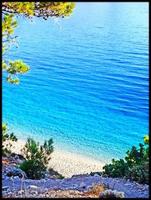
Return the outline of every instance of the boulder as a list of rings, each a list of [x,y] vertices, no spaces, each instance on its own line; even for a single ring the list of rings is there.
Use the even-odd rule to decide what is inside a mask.
[[[12,153],[9,159],[15,162],[20,164],[21,163],[24,161],[25,161],[25,159],[22,155],[14,153]]]
[[[7,166],[4,170],[4,174],[9,177],[19,176],[17,177],[22,178],[24,178],[22,177],[27,178],[26,173],[19,168],[18,168],[14,166]]]
[[[34,190],[40,189],[38,187],[38,186],[35,185],[31,185],[27,188]]]

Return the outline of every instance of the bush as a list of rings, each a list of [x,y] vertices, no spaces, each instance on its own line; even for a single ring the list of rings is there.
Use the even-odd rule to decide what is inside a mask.
[[[115,190],[107,189],[109,190],[106,190],[100,193],[99,198],[99,199],[108,198],[112,198],[110,199],[114,198],[112,199],[117,198],[125,198],[124,192],[120,192]]]
[[[24,171],[25,171],[28,177],[29,178],[33,179],[37,179],[44,178],[48,163],[51,158],[50,156],[53,151],[53,145],[52,147],[53,141],[52,139],[45,141],[43,145],[40,145],[37,141],[37,144],[32,138],[28,138],[24,148],[22,150],[24,156],[26,160],[20,165],[20,168]]]
[[[144,144],[139,143],[139,148],[136,148],[134,145],[130,150],[126,152],[126,155],[124,159],[116,160],[112,159],[112,163],[110,164],[105,165],[103,168],[103,174],[112,177],[123,177],[136,181],[140,183],[149,183],[149,138],[150,137],[146,136],[144,138]]]
[[[64,179],[64,176],[53,169],[51,167],[50,169],[49,167],[48,172],[50,176],[50,177],[54,177],[60,179]]]
[[[7,124],[3,123],[2,126],[2,154],[3,156],[7,156],[11,154],[11,152],[12,142],[16,142],[17,141],[17,137],[13,134],[15,133],[11,133],[7,132],[9,131],[7,127]]]
[[[127,164],[123,159],[117,160],[112,159],[112,164],[108,164],[103,167],[103,169],[106,171],[102,174],[106,173],[105,174],[112,177],[124,177],[128,170],[128,166]]]
[[[131,168],[129,170],[126,176],[126,177],[131,179],[132,180],[136,181],[140,183],[147,183],[148,185],[149,181],[149,162],[145,161],[147,162],[144,162],[139,165],[135,165]]]

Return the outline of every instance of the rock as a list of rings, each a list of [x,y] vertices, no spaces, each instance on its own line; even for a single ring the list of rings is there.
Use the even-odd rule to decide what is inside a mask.
[[[93,176],[102,176],[102,172],[91,172],[90,175]]]
[[[80,178],[78,177],[82,178],[87,177],[90,175],[87,173],[85,174],[80,174],[72,175],[71,178]]]
[[[3,192],[4,191],[6,191],[10,188],[7,186],[6,186],[2,187]]]
[[[45,172],[45,177],[48,178],[54,178],[63,179],[64,177],[64,176],[53,169],[51,168],[50,167],[46,173]]]
[[[44,192],[48,192],[48,188],[44,188]]]
[[[11,157],[14,157],[16,159],[25,160],[25,158],[20,154],[13,153],[12,152]]]
[[[116,179],[118,178],[113,178],[97,177],[93,177],[90,175],[81,175],[75,176],[71,178],[59,179],[46,179],[36,180],[26,179],[25,182],[21,182],[19,176],[9,176],[13,178],[13,183],[10,179],[6,174],[10,171],[14,171],[19,168],[10,165],[9,166],[5,166],[3,167],[4,171],[2,175],[4,176],[3,185],[4,186],[3,191],[3,196],[8,197],[8,193],[10,189],[12,196],[10,197],[16,197],[17,193],[19,198],[19,196],[18,191],[21,189],[20,184],[24,184],[22,186],[23,191],[26,187],[26,189],[23,194],[20,194],[20,197],[40,197],[39,194],[43,194],[44,197],[60,197],[64,195],[66,198],[66,194],[67,195],[65,191],[69,190],[82,192],[80,193],[90,192],[92,193],[88,195],[95,195],[97,190],[97,197],[103,195],[111,194],[115,196],[115,195],[121,198],[125,195],[126,198],[148,198],[149,194],[149,185],[135,184],[135,182],[126,182],[122,178]],[[101,194],[104,192],[97,187],[92,187],[99,184],[108,185],[108,189],[114,186],[114,190],[110,190],[104,194]],[[72,195],[70,193],[70,197],[73,195],[74,198],[76,193],[72,193]],[[122,192],[117,192],[120,191],[124,191],[124,193]],[[19,169],[21,172],[22,174],[22,170]],[[101,190],[103,192],[100,194]],[[54,193],[51,191],[54,190]],[[58,193],[56,192],[58,189]],[[15,191],[12,190],[15,189]]]
[[[6,176],[10,177],[14,176],[18,176],[20,178],[24,178],[22,177],[27,178],[26,173],[20,169],[16,167],[12,166],[9,166],[5,168],[4,172],[6,175]]]
[[[99,177],[101,176],[97,173],[95,173],[94,175],[95,177]]]
[[[30,191],[31,194],[35,196],[36,195],[38,194],[38,191]]]
[[[28,188],[30,189],[37,190],[39,187],[35,185],[30,185]]]
[[[20,195],[24,194],[24,190],[20,190],[19,192],[18,190],[18,195]]]
[[[24,161],[25,161],[25,159],[22,155],[14,153],[12,153],[10,157],[9,156],[9,161],[10,159],[11,163],[20,164]]]
[[[129,183],[126,183],[125,186],[131,186],[133,184]]]
[[[7,192],[8,197],[11,197],[13,193],[11,192]]]
[[[19,176],[15,176],[13,177],[14,181],[17,180],[21,179],[20,178]]]
[[[83,189],[86,189],[86,184],[83,182],[81,182],[79,187]]]

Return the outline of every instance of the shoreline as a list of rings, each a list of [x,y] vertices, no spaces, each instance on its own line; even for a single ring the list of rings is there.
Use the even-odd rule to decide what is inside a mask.
[[[51,161],[50,159],[48,167],[52,168],[56,171],[63,175],[66,178],[68,178],[74,175],[84,174],[94,172],[99,172],[101,171],[103,166],[107,163],[103,163],[99,161],[94,159],[95,158],[90,158],[86,156],[77,154],[78,153],[73,153],[59,149],[54,149],[54,151],[51,156]],[[17,140],[19,141],[12,143],[12,152],[19,154],[21,154],[21,151],[20,151],[24,145],[26,141],[19,139]]]

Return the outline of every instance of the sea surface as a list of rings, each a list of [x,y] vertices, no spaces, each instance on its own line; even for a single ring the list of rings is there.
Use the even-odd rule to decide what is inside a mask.
[[[10,52],[6,56],[10,59],[21,59],[30,66],[30,70],[27,74],[20,76],[21,83],[17,86],[8,84],[5,80],[6,73],[3,76],[2,104],[3,108],[3,121],[8,123],[10,130],[14,132],[20,139],[25,139],[30,136],[41,142],[52,137],[54,141],[54,148],[61,149],[77,153],[97,159],[101,161],[108,161],[112,158],[122,158],[127,150],[133,145],[137,145],[143,140],[143,136],[149,132],[148,122],[149,112],[149,88],[148,33],[149,35],[148,18],[149,14],[148,7],[148,3],[77,3],[73,13],[70,17],[61,19],[52,19],[47,20],[39,19],[26,19],[22,17],[17,18],[18,22],[18,27],[15,33],[18,37],[18,48],[12,48]]]

